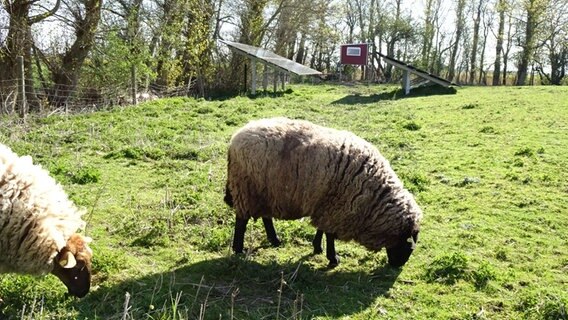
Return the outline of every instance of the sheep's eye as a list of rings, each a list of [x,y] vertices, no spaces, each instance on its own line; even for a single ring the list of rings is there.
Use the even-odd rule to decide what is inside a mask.
[[[76,276],[75,275],[74,280],[78,280],[78,277]]]

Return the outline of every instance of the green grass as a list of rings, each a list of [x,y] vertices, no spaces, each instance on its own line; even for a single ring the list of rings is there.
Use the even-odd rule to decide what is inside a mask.
[[[74,201],[87,209],[88,235],[94,238],[94,279],[91,293],[82,300],[66,297],[64,286],[53,276],[39,278],[11,275],[0,275],[0,317],[34,319],[68,318],[91,319],[313,319],[567,319],[568,294],[568,87],[467,87],[458,89],[456,94],[402,96],[395,87],[367,86],[294,85],[291,90],[277,97],[263,95],[212,101],[176,98],[88,114],[29,119],[25,126],[13,118],[0,118],[0,140],[21,154],[30,154],[61,182]],[[268,246],[260,220],[249,225],[244,244],[252,250],[245,256],[232,256],[230,246],[235,213],[222,202],[226,172],[226,150],[231,134],[250,120],[274,116],[288,116],[354,132],[379,147],[424,210],[419,246],[401,271],[386,266],[386,252],[373,253],[354,243],[339,242],[336,247],[342,259],[338,268],[328,271],[324,255],[311,256],[311,241],[314,231],[307,221],[277,221],[275,225],[284,245],[276,249]]]

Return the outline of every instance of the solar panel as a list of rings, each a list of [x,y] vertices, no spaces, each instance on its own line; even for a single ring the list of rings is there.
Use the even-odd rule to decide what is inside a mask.
[[[459,86],[452,82],[442,78],[423,70],[404,62],[383,54],[379,52],[376,53],[380,56],[388,63],[407,70],[427,80],[432,81],[441,85],[445,87],[454,86]]]
[[[241,53],[261,60],[279,69],[299,75],[319,75],[323,73],[310,68],[278,55],[270,51],[260,48],[240,43],[224,40],[218,40],[227,45],[232,49],[234,49]]]

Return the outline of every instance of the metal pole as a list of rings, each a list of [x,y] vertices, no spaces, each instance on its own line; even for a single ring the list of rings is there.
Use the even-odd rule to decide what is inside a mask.
[[[273,89],[275,94],[277,91],[278,78],[279,74],[278,76],[278,71],[275,69],[273,69]]]
[[[256,69],[256,62],[252,57],[251,59],[251,75],[252,73],[251,79],[252,83],[251,84],[251,94],[254,95],[256,94],[256,76],[257,78]]]
[[[267,91],[268,81],[268,66],[265,62],[264,64],[263,81],[263,88],[265,92]]]
[[[136,73],[136,69],[135,65],[132,65],[131,68],[131,86],[132,93],[131,91],[132,97],[132,103],[133,105],[137,105],[138,104],[137,95],[137,88]]]
[[[409,72],[408,70],[404,70],[403,77],[403,84],[402,84],[405,95],[408,95],[410,91],[410,79]]]
[[[18,82],[18,94],[19,110],[19,114],[21,118],[25,120],[27,112],[27,108],[25,88],[25,77],[24,64],[24,60],[23,56],[17,56],[18,68],[19,77]]]
[[[246,96],[247,86],[247,65],[245,62],[244,67],[244,88],[243,88]]]

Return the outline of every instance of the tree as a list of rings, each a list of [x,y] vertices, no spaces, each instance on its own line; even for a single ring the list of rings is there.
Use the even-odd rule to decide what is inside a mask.
[[[513,47],[513,38],[516,37],[518,31],[512,22],[512,14],[508,14],[507,25],[507,37],[506,46],[504,50],[503,51],[503,85],[506,85],[507,83],[508,62],[512,47]]]
[[[460,43],[465,27],[465,14],[466,0],[457,0],[456,15],[456,21],[455,38],[454,38],[451,50],[450,57],[448,76],[448,81],[453,81],[456,76],[456,67],[457,55],[460,47]]]
[[[433,45],[434,36],[439,29],[435,27],[439,16],[441,1],[439,0],[426,0],[424,16],[424,25],[422,28],[421,58],[420,66],[426,69],[429,69],[429,66],[433,65],[433,58],[431,64],[431,56]]]
[[[537,70],[542,78],[546,79],[546,83],[557,85],[561,84],[562,80],[566,75],[566,69],[568,66],[568,1],[564,0],[553,0],[546,13],[546,18],[543,23],[543,38],[538,47],[542,48],[541,58],[536,60]],[[549,68],[549,72],[544,70]]]
[[[73,26],[75,29],[75,39],[71,46],[65,50],[65,52],[59,56],[58,63],[52,63],[48,64],[52,75],[53,86],[51,90],[52,94],[49,95],[50,104],[57,107],[65,105],[76,87],[80,76],[83,64],[93,45],[96,32],[100,20],[102,5],[102,0],[86,0],[79,3],[69,4],[65,3],[67,8],[74,19]],[[79,6],[81,3],[83,7]]]
[[[178,83],[182,83],[189,88],[194,77],[197,78],[198,89],[200,97],[205,95],[205,82],[212,73],[212,56],[211,54],[214,43],[211,36],[214,31],[211,28],[214,15],[214,8],[213,3],[209,0],[191,0],[186,15],[186,26],[182,33],[183,37],[183,49],[178,57],[182,62],[183,70],[178,79]]]
[[[544,21],[543,17],[549,4],[549,0],[523,0],[523,8],[525,16],[524,23],[524,37],[521,41],[520,45],[522,50],[520,54],[520,58],[518,63],[517,80],[516,85],[525,85],[527,77],[529,64],[532,62],[536,49],[537,37],[539,29]]]
[[[394,17],[385,17],[386,21],[385,39],[386,43],[387,55],[393,57],[400,58],[395,51],[397,45],[400,41],[411,38],[413,36],[414,32],[413,28],[410,22],[410,17],[404,20],[401,16],[401,0],[395,0]],[[388,64],[385,69],[385,75],[386,81],[392,81],[392,73],[393,65]]]
[[[499,14],[499,25],[497,34],[496,38],[497,38],[495,50],[494,70],[493,75],[492,85],[495,86],[500,84],[501,61],[501,57],[503,54],[504,30],[505,30],[505,13],[507,9],[508,5],[507,0],[498,0],[496,10]]]
[[[46,9],[36,1],[20,0],[2,0],[2,7],[9,17],[9,22],[8,31],[4,45],[0,49],[0,81],[0,93],[10,93],[11,87],[3,87],[8,83],[1,80],[7,80],[12,81],[18,78],[18,71],[17,56],[23,56],[26,87],[28,88],[26,97],[32,109],[39,110],[39,102],[33,91],[32,70],[32,49],[34,45],[34,41],[32,35],[32,25],[39,23],[55,14],[59,9],[61,1],[57,0],[51,9]],[[37,14],[31,15],[32,11]]]
[[[468,82],[469,84],[473,84],[475,77],[476,71],[478,70],[476,66],[477,61],[477,57],[479,37],[479,32],[482,16],[482,12],[484,5],[484,0],[478,0],[477,4],[475,7],[474,12],[475,16],[473,20],[474,24],[473,25],[473,38],[472,49],[470,59],[470,70]]]
[[[493,19],[493,13],[490,12],[488,13],[485,6],[483,13],[483,34],[481,46],[480,50],[479,67],[479,78],[478,83],[480,84],[487,85],[486,77],[488,72],[484,69],[485,59],[485,55],[487,44],[488,35],[490,30]]]

